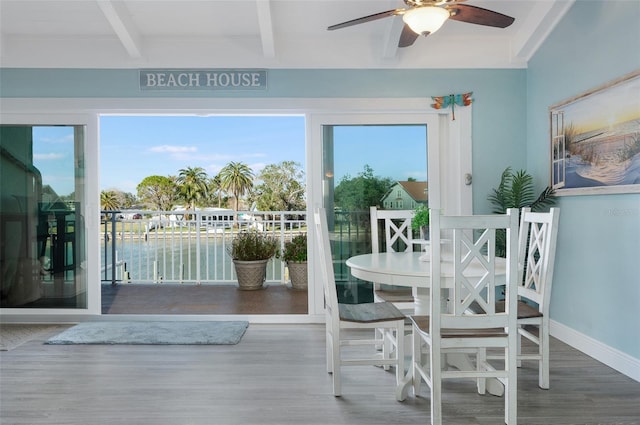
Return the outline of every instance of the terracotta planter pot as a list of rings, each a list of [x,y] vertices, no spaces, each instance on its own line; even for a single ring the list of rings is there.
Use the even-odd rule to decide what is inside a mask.
[[[262,288],[266,278],[266,268],[269,260],[244,261],[233,260],[240,290],[257,290]]]
[[[306,290],[308,286],[307,262],[305,261],[303,262],[287,262],[287,266],[289,270],[289,274],[291,282],[293,288],[296,289]]]

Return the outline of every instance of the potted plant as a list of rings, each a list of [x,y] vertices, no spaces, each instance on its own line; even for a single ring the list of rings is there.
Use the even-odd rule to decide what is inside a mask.
[[[420,239],[427,240],[429,239],[429,210],[428,206],[421,204],[416,207],[411,223],[412,229],[418,230],[420,235]]]
[[[293,237],[290,241],[286,241],[282,250],[276,253],[277,257],[286,262],[293,289],[307,289],[308,285],[307,262],[307,235],[304,233]]]
[[[278,244],[276,239],[255,229],[240,231],[234,238],[228,248],[228,252],[233,261],[240,290],[254,290],[261,289],[266,279],[266,269],[268,261],[276,254]]]
[[[556,197],[554,189],[548,186],[536,197],[533,177],[524,170],[513,172],[512,167],[507,167],[502,173],[500,182],[498,188],[494,188],[487,199],[492,203],[494,207],[492,212],[496,214],[505,214],[508,208],[516,208],[520,210],[524,207],[530,207],[532,211],[543,211],[556,203]],[[506,235],[503,229],[497,232],[496,239],[496,250],[499,256],[503,257],[506,256]]]

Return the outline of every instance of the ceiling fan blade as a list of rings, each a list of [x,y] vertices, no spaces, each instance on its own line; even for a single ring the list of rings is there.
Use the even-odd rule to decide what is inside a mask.
[[[505,28],[511,25],[515,20],[515,18],[490,10],[470,5],[457,4],[453,6],[447,8],[451,13],[450,19],[458,21],[501,28]]]
[[[409,26],[405,24],[402,30],[399,41],[398,47],[402,48],[411,46],[415,42],[419,35],[412,30],[411,30]]]
[[[405,9],[395,9],[366,16],[348,21],[330,26],[326,29],[330,30],[334,30],[343,28],[376,20],[384,18],[389,16],[393,16],[404,13]]]

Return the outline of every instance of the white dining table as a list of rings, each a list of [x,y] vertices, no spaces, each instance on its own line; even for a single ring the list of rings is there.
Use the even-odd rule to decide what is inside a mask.
[[[352,276],[365,281],[413,288],[413,292],[416,315],[430,315],[430,265],[429,256],[422,252],[385,252],[357,255],[347,259],[346,264],[350,269]],[[463,370],[473,367],[466,354],[451,353],[447,357],[447,364]],[[445,260],[441,263],[442,284],[443,288],[453,288],[453,263]],[[496,379],[487,379],[487,392],[501,397],[504,393],[504,386]],[[472,277],[482,277],[486,270],[478,264],[474,266],[473,262],[465,271],[465,275]],[[506,260],[497,258],[495,272],[497,278],[506,277]],[[411,367],[409,373],[399,389],[405,393],[412,382]],[[448,295],[444,293],[440,295],[442,303],[447,303]]]

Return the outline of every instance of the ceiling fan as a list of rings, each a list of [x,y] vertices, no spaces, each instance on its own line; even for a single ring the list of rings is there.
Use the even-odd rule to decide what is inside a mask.
[[[439,29],[447,19],[487,26],[506,28],[514,22],[515,18],[493,11],[475,6],[460,4],[467,0],[403,0],[409,8],[398,8],[370,15],[329,26],[327,30],[335,30],[392,16],[402,16],[404,23],[398,46],[403,47],[411,46],[420,35],[426,36],[433,33]]]

